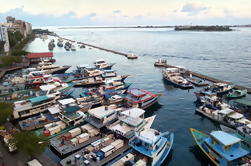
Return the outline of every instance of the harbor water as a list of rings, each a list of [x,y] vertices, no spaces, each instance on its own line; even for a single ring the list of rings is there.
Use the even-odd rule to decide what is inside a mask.
[[[95,60],[102,58],[109,62],[116,63],[113,68],[120,74],[126,74],[131,75],[125,80],[130,83],[133,83],[131,87],[146,89],[154,93],[162,93],[163,95],[159,100],[159,105],[147,111],[147,115],[157,115],[152,127],[164,132],[168,130],[175,132],[175,138],[172,152],[169,156],[164,165],[179,166],[186,166],[207,165],[211,164],[198,148],[195,143],[189,131],[191,127],[207,133],[220,127],[211,121],[199,115],[195,114],[195,97],[194,92],[200,89],[184,90],[178,89],[164,83],[162,79],[161,69],[153,67],[153,63],[159,58],[166,58],[168,64],[182,66],[188,69],[223,80],[246,86],[251,88],[251,29],[240,28],[230,32],[189,32],[185,31],[177,32],[172,29],[157,28],[153,29],[127,28],[105,29],[62,29],[58,27],[46,27],[61,36],[73,40],[80,41],[102,47],[126,53],[133,53],[140,58],[136,60],[129,60],[122,56],[89,47],[75,51],[67,51],[63,48],[55,47],[53,52],[56,60],[56,64],[63,65],[72,65],[69,71],[74,69],[75,66],[81,64],[90,64]],[[45,41],[37,38],[34,41],[28,44],[26,50],[32,52],[47,52],[49,39]],[[54,160],[59,160],[52,153],[48,152]]]

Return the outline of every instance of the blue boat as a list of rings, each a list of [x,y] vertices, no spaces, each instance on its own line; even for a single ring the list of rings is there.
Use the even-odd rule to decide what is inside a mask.
[[[220,166],[234,166],[241,165],[239,166],[249,165],[251,161],[250,156],[247,156],[250,152],[241,147],[241,139],[238,138],[230,134],[223,131],[214,131],[209,134],[211,135],[207,135],[199,131],[192,128],[191,127],[190,131],[192,134],[196,143],[205,154],[215,165]]]
[[[174,137],[174,133],[166,132],[162,133],[154,129],[147,129],[137,133],[136,132],[136,136],[129,141],[130,148],[131,146],[134,152],[130,153],[134,155],[133,160],[129,161],[133,164],[137,165],[137,164],[141,165],[154,166],[160,166],[164,161],[166,159],[172,148]]]

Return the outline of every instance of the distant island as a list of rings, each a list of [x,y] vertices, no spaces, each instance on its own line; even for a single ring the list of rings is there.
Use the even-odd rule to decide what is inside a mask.
[[[232,29],[228,26],[176,26],[175,29],[175,31],[231,31],[234,29]]]

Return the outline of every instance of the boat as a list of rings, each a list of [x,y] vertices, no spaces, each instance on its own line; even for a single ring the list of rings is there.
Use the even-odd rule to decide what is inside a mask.
[[[75,45],[72,44],[71,47],[71,51],[76,51],[76,49]]]
[[[36,115],[23,120],[18,122],[21,129],[24,130],[32,130],[44,127],[44,125],[54,122],[58,121],[59,119],[55,116],[54,116],[49,113],[41,113],[38,115]]]
[[[61,166],[76,165],[81,165],[98,166],[105,165],[112,160],[117,157],[121,154],[125,153],[130,148],[128,144],[128,141],[123,139],[117,138],[112,134],[107,134],[109,135],[105,135],[100,139],[92,143],[86,147],[74,153],[60,161]]]
[[[63,47],[63,42],[62,41],[58,41],[57,46],[59,47]]]
[[[103,70],[102,77],[105,78],[116,77],[117,75],[117,73],[113,70]]]
[[[45,125],[44,128],[38,129],[33,132],[37,135],[37,136],[42,137],[47,140],[48,139],[50,139],[59,135],[65,133],[78,126],[84,123],[84,121],[87,117],[87,115],[81,111],[77,111],[73,110],[75,111],[65,112],[60,112],[58,116],[58,118],[61,120],[54,122],[50,123]]]
[[[105,70],[110,70],[113,66],[114,65],[116,64],[114,63],[108,63],[103,59],[99,59],[95,61],[94,64],[98,69],[104,70],[107,69]]]
[[[102,106],[88,110],[88,115],[87,122],[95,127],[99,129],[103,128],[114,122],[118,119],[118,113],[119,109],[115,106],[117,105],[112,105],[108,106]]]
[[[138,57],[136,55],[132,54],[128,54],[126,55],[127,59],[138,59]]]
[[[70,50],[70,46],[66,45],[64,47],[66,51],[69,51]]]
[[[224,83],[215,83],[205,88],[198,93],[198,94],[205,95],[214,95],[221,96],[228,93],[232,88],[233,87],[229,85]]]
[[[162,73],[164,81],[173,85],[176,87],[183,89],[192,89],[193,87],[193,86],[189,81],[184,78],[179,70],[179,68],[167,68],[163,70]]]
[[[66,65],[62,66],[55,65],[51,64],[48,64],[38,67],[38,69],[46,73],[47,74],[58,74],[65,73],[65,71],[69,69],[71,66]]]
[[[241,139],[238,138],[230,134],[223,131],[212,131],[209,136],[195,129],[191,128],[190,127],[190,131],[196,143],[203,152],[212,162],[213,163],[218,166],[230,166],[235,165],[244,166],[248,165],[249,162],[250,164],[250,158],[248,155],[250,152],[246,150],[241,147]]]
[[[13,117],[15,119],[17,119],[27,117],[33,115],[38,114],[45,111],[52,105],[56,103],[56,101],[60,96],[60,92],[56,92],[54,93],[42,96],[35,97],[28,99],[14,102]]]
[[[165,59],[161,59],[161,58],[157,60],[154,64],[155,67],[163,67],[167,66],[167,60]]]
[[[191,77],[186,77],[187,80],[194,85],[200,87],[207,86],[210,84],[204,80],[190,76]]]
[[[118,121],[117,121],[114,123],[113,123],[107,127],[108,129],[121,136],[128,139],[129,139],[136,135],[134,134],[137,132],[150,128],[155,118],[155,115],[148,118],[144,118],[144,113],[146,112],[142,109],[138,108],[131,108],[129,109],[128,109],[119,113]]]
[[[57,136],[51,139],[50,140],[50,144],[51,148],[57,152],[61,157],[65,157],[70,153],[74,152],[90,144],[91,143],[96,141],[101,138],[100,130],[89,124],[85,124],[81,126],[74,128],[63,134]]]
[[[85,87],[83,86],[88,87],[94,86],[93,87],[95,86],[99,86],[104,84],[103,78],[100,76],[91,76],[89,77],[85,77],[81,79],[72,81],[73,82],[75,87],[80,87],[78,86]]]
[[[247,94],[247,90],[246,89],[244,90],[237,90],[233,89],[229,91],[227,95],[226,93],[226,98],[229,99],[233,99],[245,97]]]
[[[82,44],[78,47],[83,48],[85,48],[85,46],[86,45]]]
[[[152,94],[151,92],[141,89],[137,89],[136,88],[128,90],[126,94],[125,95],[124,99],[125,101],[125,105],[128,107],[137,107],[142,109],[146,109],[158,102],[158,98],[162,95],[160,94]]]
[[[161,166],[161,165],[165,160],[170,152],[171,151],[174,139],[174,133],[170,132],[166,132],[162,133],[154,129],[150,128],[136,133],[136,136],[132,138],[129,142],[130,147],[134,150],[130,154],[132,155],[131,159],[127,160],[131,165],[142,165],[157,166]],[[123,160],[119,160],[118,162],[122,162],[123,164]],[[112,166],[113,166],[117,165],[116,164],[115,162]]]

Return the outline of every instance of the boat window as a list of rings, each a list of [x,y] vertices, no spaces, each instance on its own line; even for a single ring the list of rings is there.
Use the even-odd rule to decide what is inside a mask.
[[[226,145],[228,146],[224,146],[224,150],[226,151],[232,146],[230,145]]]

